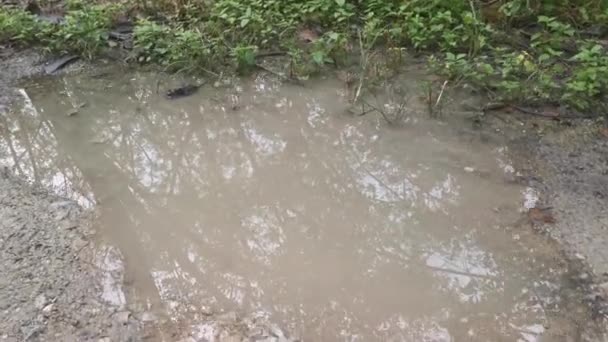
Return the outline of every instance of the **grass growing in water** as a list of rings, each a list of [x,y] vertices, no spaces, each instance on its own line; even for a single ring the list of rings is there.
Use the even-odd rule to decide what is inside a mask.
[[[282,52],[291,59],[290,73],[301,75],[312,74],[330,66],[345,67],[373,63],[369,57],[372,51],[399,52],[405,47],[428,56],[430,65],[453,84],[466,83],[497,100],[533,104],[564,104],[581,111],[605,113],[608,90],[608,69],[607,44],[608,2],[601,0],[491,0],[485,1],[445,0],[169,0],[140,0],[133,3],[96,3],[70,1],[63,25],[53,25],[21,10],[0,9],[0,40],[28,44],[38,44],[53,52],[74,52],[93,58],[107,45],[108,31],[118,15],[128,13],[137,20],[134,35],[133,60],[142,63],[155,63],[176,71],[199,72],[217,72],[228,68],[245,73],[256,66],[257,56],[272,52]],[[401,59],[390,57],[391,63]],[[374,69],[372,65],[366,65],[366,69]]]

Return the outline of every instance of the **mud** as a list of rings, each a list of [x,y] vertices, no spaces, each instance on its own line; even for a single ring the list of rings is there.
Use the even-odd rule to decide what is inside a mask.
[[[138,315],[132,314],[124,304],[111,304],[102,300],[103,280],[114,271],[105,267],[103,262],[99,262],[98,249],[91,244],[93,216],[73,201],[62,198],[42,187],[15,176],[13,171],[1,162],[0,194],[0,340],[7,341],[123,341],[145,338],[148,334]],[[0,75],[0,129],[7,130],[6,119],[10,108],[18,102],[20,94],[14,83],[39,75],[42,71],[45,59],[34,50],[14,51],[6,47],[0,62],[3,71]],[[120,312],[128,312],[127,319],[120,319]],[[74,65],[68,72],[74,72],[82,66]]]
[[[512,148],[519,168],[526,177],[525,183],[538,190],[543,205],[552,207],[556,224],[537,228],[557,241],[572,258],[582,260],[592,269],[599,282],[603,282],[608,272],[608,249],[604,248],[608,240],[608,136],[604,133],[606,125],[605,119],[589,120],[559,121],[531,118],[527,116],[501,113],[497,113],[487,121],[487,130],[494,130],[511,138],[509,144]]]
[[[215,341],[361,340],[432,341],[605,341],[603,288],[597,284],[605,265],[601,248],[605,230],[605,143],[596,136],[575,148],[559,139],[564,130],[554,130],[539,141],[526,136],[539,127],[499,120],[481,128],[457,114],[429,121],[420,102],[410,101],[401,125],[388,125],[379,114],[354,118],[348,112],[347,91],[331,77],[301,86],[282,85],[266,75],[206,86],[190,97],[169,102],[162,94],[184,81],[148,73],[113,68],[69,75],[71,66],[59,77],[21,81],[2,120],[1,161],[35,188],[11,176],[3,177],[2,218],[2,277],[7,280],[0,293],[8,339]],[[527,209],[538,205],[553,205],[556,225],[539,225],[523,220]],[[394,99],[380,96],[390,111]],[[413,92],[415,83],[402,80]]]
[[[91,253],[89,239],[91,232],[88,226],[91,222],[76,203],[48,194],[46,190],[30,186],[10,176],[8,170],[4,169],[0,178],[0,321],[0,338],[7,341],[66,340],[96,340],[105,337],[115,340],[125,340],[129,336],[143,336],[140,326],[132,319],[121,323],[111,318],[119,307],[106,306],[98,300],[99,284],[96,280],[101,278],[103,271],[86,262],[86,255]]]
[[[542,139],[538,147],[538,158],[547,162],[540,165],[540,174],[548,201],[555,207],[558,214],[558,222],[550,233],[587,261],[597,275],[601,275],[601,279],[608,275],[608,215],[608,138],[597,132],[598,124],[588,127],[583,126],[567,131],[561,132],[554,136]]]

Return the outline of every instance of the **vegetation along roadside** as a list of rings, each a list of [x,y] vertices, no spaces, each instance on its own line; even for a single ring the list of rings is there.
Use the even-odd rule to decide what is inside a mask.
[[[0,45],[37,46],[52,54],[67,53],[94,59],[110,49],[125,51],[127,61],[142,64],[156,64],[175,72],[218,74],[227,70],[245,73],[261,66],[261,57],[282,56],[286,66],[280,75],[295,79],[309,76],[329,68],[352,70],[359,80],[364,78],[370,82],[388,77],[403,64],[406,49],[427,59],[431,69],[454,85],[466,85],[475,91],[488,95],[492,101],[540,106],[566,107],[573,113],[605,115],[608,111],[608,0],[279,0],[139,0],[135,1],[73,0],[64,2],[48,1],[9,4],[5,2],[0,10]]]

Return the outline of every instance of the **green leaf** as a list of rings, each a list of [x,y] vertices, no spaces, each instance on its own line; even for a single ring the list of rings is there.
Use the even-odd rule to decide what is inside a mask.
[[[329,34],[328,32],[328,37],[332,40],[337,40],[339,38],[339,34],[335,32],[330,32]]]
[[[312,53],[312,58],[315,63],[319,65],[323,65],[326,59],[326,56],[324,52],[322,51],[316,51]]]
[[[538,60],[539,60],[539,63],[542,63],[550,59],[552,57],[549,54],[545,53],[540,56]]]
[[[250,19],[249,18],[246,18],[242,19],[240,23],[240,27],[243,28],[250,22]]]
[[[338,6],[344,6],[345,4],[345,0],[335,0],[335,2],[336,2]]]

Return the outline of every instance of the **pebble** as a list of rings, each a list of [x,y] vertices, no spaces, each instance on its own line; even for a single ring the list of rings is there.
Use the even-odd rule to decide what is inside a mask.
[[[115,314],[115,319],[121,324],[127,324],[130,316],[130,312],[128,311],[122,311]]]
[[[68,208],[75,204],[73,204],[73,202],[65,200],[66,201],[57,201],[50,204],[49,207],[52,210],[56,210],[62,208]]]
[[[220,339],[220,342],[241,342],[243,341],[243,337],[239,335],[230,335]]]
[[[46,298],[47,297],[43,294],[39,294],[35,299],[34,304],[37,309],[41,309],[45,307],[47,301]]]
[[[604,297],[608,298],[608,282],[604,282],[604,283],[599,284],[599,288],[602,290],[603,294]]]
[[[83,239],[79,238],[75,238],[72,242],[72,245],[74,249],[79,251],[80,250],[85,247],[88,243],[88,242]]]
[[[53,310],[54,304],[48,304],[50,305],[46,305],[42,310],[43,313],[48,314]]]
[[[74,229],[78,227],[78,223],[75,222],[70,220],[64,220],[60,225],[61,228],[64,229],[69,230]]]
[[[280,341],[279,338],[272,336],[270,336],[265,338],[257,340],[257,342],[278,342]]]
[[[178,340],[177,342],[196,342],[196,340],[192,337],[186,337],[186,338]]]
[[[152,313],[148,312],[144,312],[142,315],[141,320],[143,322],[153,322],[157,320],[156,316]]]
[[[270,332],[275,336],[281,340],[282,339],[286,339],[286,338],[283,331],[275,325],[272,325],[270,328]]]
[[[55,218],[55,220],[60,221],[68,217],[69,213],[69,211],[67,210],[60,210],[56,213]]]
[[[223,323],[236,323],[236,322],[238,318],[236,313],[231,311],[217,316],[217,320]]]

